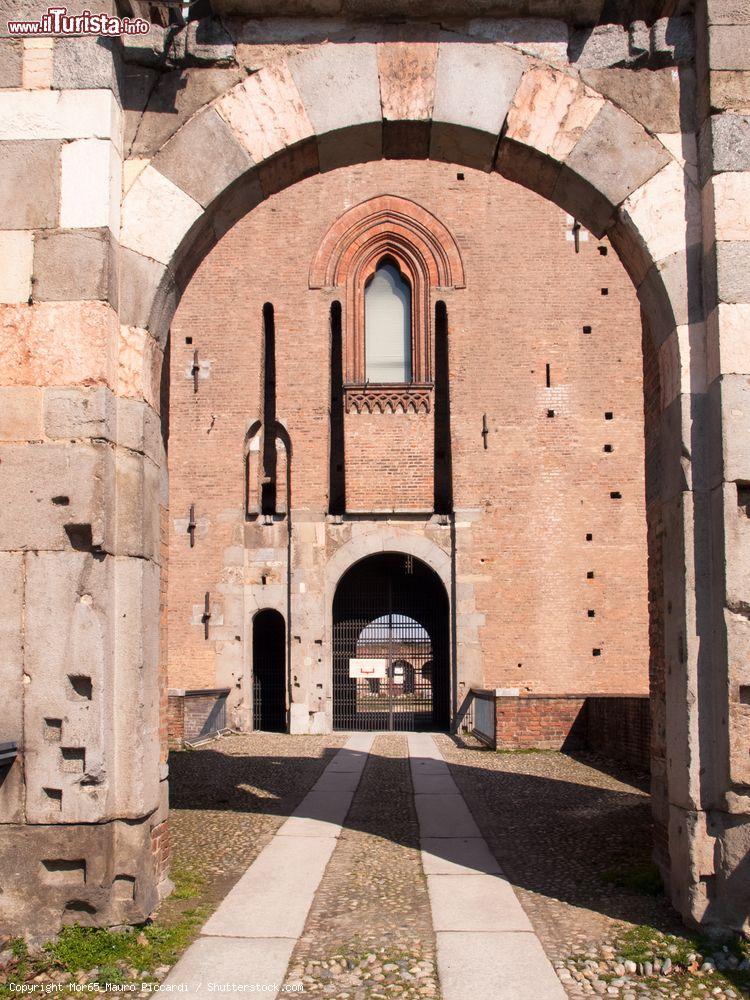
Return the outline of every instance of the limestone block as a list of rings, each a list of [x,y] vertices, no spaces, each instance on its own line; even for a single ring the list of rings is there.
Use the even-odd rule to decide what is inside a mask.
[[[159,645],[159,569],[154,563],[141,559],[118,558],[115,563],[116,605],[115,625],[114,688],[116,695],[116,709],[112,718],[112,737],[116,751],[117,782],[109,804],[111,812],[120,818],[142,816],[159,806],[159,702],[160,698]],[[153,498],[152,506],[158,515],[157,498]]]
[[[143,100],[143,106],[133,103],[132,109],[126,112],[125,140],[130,156],[153,156],[166,142],[196,111],[226,92],[246,75],[238,68],[194,68],[158,74],[140,67],[129,67],[128,80],[128,94],[132,97],[134,88],[138,90]]]
[[[731,304],[719,303],[709,316],[707,323],[708,334],[707,351],[708,379],[709,383],[722,374],[750,374],[750,339],[747,334],[750,329],[750,303]]]
[[[117,249],[109,229],[96,229],[64,232],[41,233],[36,235],[34,243],[34,276],[33,295],[35,302],[54,301],[106,300],[117,306]]]
[[[10,38],[0,38],[0,88],[20,87],[22,83],[22,41]]]
[[[64,144],[61,153],[61,188],[60,225],[65,228],[87,228],[108,227],[116,235],[119,231],[119,212],[122,177],[120,156],[112,142],[96,139],[85,139]]]
[[[646,134],[642,128],[629,115],[606,103],[599,113],[566,159],[566,166],[604,196],[613,205],[617,205],[654,175],[669,162],[670,156],[660,143]]]
[[[572,77],[544,66],[534,66],[524,74],[509,110],[505,138],[534,148],[547,157],[562,161],[569,154],[603,106],[604,100]]]
[[[17,230],[53,227],[57,225],[60,181],[60,143],[55,141],[21,142],[0,142],[0,226],[5,229]]]
[[[321,171],[352,163],[379,158],[382,150],[382,122],[376,45],[363,44],[329,44],[300,52],[288,59],[288,66],[318,140],[318,152]],[[346,101],[341,100],[341,94],[346,94]]]
[[[0,441],[30,441],[42,439],[42,390],[35,387],[5,387],[0,390]]]
[[[25,672],[29,679],[25,687],[24,714],[26,753],[26,817],[32,823],[99,821],[107,817],[107,787],[113,779],[114,753],[105,744],[111,740],[110,716],[112,701],[113,612],[115,596],[113,558],[97,558],[86,552],[31,553],[26,559],[26,589]],[[61,802],[45,793],[45,788],[62,792]],[[61,731],[51,733],[49,719],[61,722]]]
[[[122,324],[129,327],[136,327],[150,330],[163,348],[165,340],[159,339],[158,320],[156,315],[161,309],[166,306],[168,322],[173,314],[173,309],[169,307],[174,295],[174,280],[164,265],[147,257],[123,247],[120,251],[120,272],[119,311]]]
[[[108,90],[78,90],[60,91],[0,91],[0,140],[40,140],[94,138],[110,139],[119,149],[121,121],[121,112],[113,93]]]
[[[159,415],[146,403],[139,400],[123,398],[116,398],[116,442],[124,448],[144,454],[157,466],[162,465],[162,430]]]
[[[750,575],[744,555],[750,542],[750,524],[745,503],[734,482],[724,482],[716,486],[711,493],[713,522],[716,535],[723,542],[714,548],[714,570],[725,582],[725,616],[733,618],[747,613],[750,591]],[[736,657],[739,641],[742,637],[735,626],[733,635],[727,634],[727,640],[730,646],[727,652],[736,654],[731,661],[733,672],[733,684],[739,684],[737,670],[743,672],[747,670],[746,664],[741,664]],[[733,692],[726,687],[727,701]],[[732,637],[734,641],[734,650],[730,649]]]
[[[218,65],[231,63],[235,57],[235,47],[233,39],[221,21],[213,18],[207,17],[188,23],[186,34],[186,54],[190,62],[201,64],[209,64]]]
[[[750,115],[725,114],[711,116],[705,123],[701,131],[699,147],[700,157],[701,179],[706,180],[713,174],[718,174],[727,171],[750,171]]]
[[[729,761],[729,776],[731,783],[739,785],[750,785],[750,755],[747,750],[750,745],[750,708],[740,696],[741,688],[750,689],[750,623],[746,615],[725,610],[724,615],[727,638],[728,695]],[[747,517],[746,511],[736,506],[736,497],[735,502],[727,513],[731,517]]]
[[[671,332],[661,345],[658,351],[661,400],[662,409],[666,409],[678,395],[704,392],[706,387],[705,356],[705,324],[697,323],[690,326],[681,326]]]
[[[4,582],[3,590],[4,598],[0,611],[0,648],[4,649],[0,663],[0,688],[3,692],[3,726],[4,740],[15,740],[23,751],[23,612],[24,590],[23,557],[20,553],[2,553],[0,555],[0,573]],[[20,757],[10,768],[5,770],[4,780],[0,784],[0,823],[23,822],[24,785],[23,780],[23,761]]]
[[[29,939],[40,946],[59,930],[61,917],[64,923],[111,926],[142,922],[152,914],[158,904],[151,844],[150,820],[137,823],[113,822],[96,824],[36,826],[7,824],[0,829],[0,863],[5,873],[0,915],[4,928],[14,935],[28,933]],[[132,888],[127,897],[115,894],[113,877],[132,879]],[[73,862],[67,871],[53,865],[62,858]],[[75,865],[76,861],[85,863],[85,883],[81,884],[83,869]]]
[[[439,46],[430,154],[432,158],[464,164],[487,170],[491,169],[497,141],[526,65],[525,59],[519,54],[503,46],[487,47],[471,43],[441,42]]]
[[[169,264],[183,238],[202,214],[202,207],[193,199],[152,166],[150,165],[143,170],[123,200],[120,242],[124,246],[164,264]],[[154,225],[154,219],[159,219],[159,226]]]
[[[468,35],[503,43],[546,62],[567,63],[569,29],[564,21],[545,18],[510,18],[501,19],[493,18],[478,18],[470,20],[464,29]]]
[[[305,734],[310,732],[310,714],[308,708],[307,703],[295,702],[291,702],[289,714],[289,730],[290,734]]]
[[[729,25],[709,26],[708,31],[708,40],[709,50],[708,61],[712,70],[750,70],[750,24],[742,25]]]
[[[312,734],[325,734],[331,732],[331,725],[324,711],[312,712],[310,723],[309,732]]]
[[[745,811],[744,814],[730,816],[725,814],[718,855],[717,876],[718,913],[715,918],[716,923],[722,926],[728,926],[746,935],[750,929],[747,911],[747,900],[750,896],[750,880],[747,869],[747,858],[750,854],[750,818]],[[714,901],[712,901],[712,913],[714,910]]]
[[[714,442],[721,441],[721,448],[712,452],[712,484],[722,480],[731,481],[750,481],[750,375],[737,375],[723,375],[712,383],[709,394],[712,401],[711,416],[713,421],[720,421],[720,427],[714,430]]]
[[[120,335],[117,392],[119,396],[143,399],[158,413],[160,409],[160,390],[163,353],[154,339],[144,330],[132,327],[120,327]]]
[[[690,93],[694,88],[694,73],[686,68],[681,73],[675,66],[656,70],[623,68],[589,69],[582,71],[581,78],[591,88],[616,104],[652,133],[667,133],[688,132],[695,126],[691,102],[680,103],[681,94],[686,90]]]
[[[621,225],[629,230],[629,238],[633,245],[638,245],[644,260],[657,261],[690,247],[700,245],[702,237],[701,207],[699,193],[678,164],[672,161],[626,199],[618,214]]]
[[[25,38],[23,42],[22,84],[25,89],[50,89],[52,78],[53,38]]]
[[[696,186],[699,182],[698,169],[698,156],[696,135],[689,133],[658,133],[657,138],[671,154],[674,159],[683,168],[690,179]]]
[[[716,71],[712,70],[709,74],[709,98],[711,107],[718,109],[731,109],[746,110],[750,105],[750,74],[746,71]]]
[[[214,109],[210,108],[192,118],[162,149],[153,160],[153,166],[200,204],[205,207],[232,183],[252,166],[251,158],[224,121]]]
[[[648,59],[651,51],[651,36],[650,27],[642,20],[632,21],[628,27],[629,41],[629,55],[634,63]]]
[[[120,555],[134,556],[158,561],[160,553],[159,504],[159,472],[157,467],[141,454],[118,448],[116,456],[116,514],[115,551]]]
[[[0,258],[2,265],[0,272],[0,304],[27,302],[31,291],[31,280],[33,264],[33,233],[25,231],[0,231]]]
[[[63,439],[69,441],[90,438],[99,438],[111,441],[115,441],[116,423],[116,398],[108,388],[103,386],[88,388],[49,388],[44,391],[44,434],[50,439]]]
[[[84,89],[109,89],[116,94],[120,94],[122,82],[120,78],[120,43],[134,36],[122,36],[117,40],[103,36],[69,36],[55,39],[52,87],[57,90]],[[145,39],[149,39],[158,26],[154,24]],[[136,36],[142,40],[145,36]]]
[[[570,61],[579,70],[614,66],[626,64],[629,59],[629,40],[627,31],[623,26],[615,24],[605,24],[574,31],[571,35],[568,53]]]
[[[82,444],[37,443],[33,444],[6,444],[2,446],[3,477],[0,488],[5,515],[0,530],[0,550],[91,550],[102,546],[112,551],[114,498],[114,463],[111,450],[104,445]]]
[[[697,489],[705,479],[705,455],[702,463],[693,461],[693,423],[705,411],[705,396],[682,393],[673,396],[672,400],[665,408],[661,415],[659,445],[661,464],[659,491],[663,502],[674,500],[687,490]],[[672,379],[684,377],[681,369],[672,375]]]
[[[693,60],[695,56],[695,40],[692,15],[680,17],[667,17],[656,20],[651,27],[651,52],[654,59],[658,61],[673,63],[684,62]]]
[[[706,307],[710,310],[717,302],[738,303],[750,302],[750,241],[722,241],[713,245],[705,260],[704,271],[706,283]]]
[[[704,206],[708,205],[713,209],[714,231],[715,239],[727,241],[736,240],[745,241],[750,239],[750,173],[737,173],[729,172],[716,175],[709,180],[704,187]],[[707,221],[711,218],[709,213]]]
[[[117,366],[118,328],[116,314],[106,303],[92,302],[38,303],[32,306],[0,306],[0,385],[73,385],[103,383],[113,388],[116,383]]]
[[[708,0],[706,7],[706,18],[708,24],[726,24],[733,25],[747,23],[750,19],[750,7],[747,0]]]

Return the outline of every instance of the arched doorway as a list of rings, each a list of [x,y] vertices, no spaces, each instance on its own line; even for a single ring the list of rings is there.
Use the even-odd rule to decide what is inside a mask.
[[[285,732],[287,728],[286,721],[286,646],[284,617],[272,608],[258,611],[253,620],[253,729],[271,732]]]
[[[449,604],[444,586],[433,570],[410,554],[391,552],[370,556],[355,564],[339,581],[333,604],[333,727],[340,730],[384,730],[407,731],[448,729],[449,719]]]

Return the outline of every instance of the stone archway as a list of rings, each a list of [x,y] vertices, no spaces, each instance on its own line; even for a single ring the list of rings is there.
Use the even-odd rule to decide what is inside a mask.
[[[55,303],[13,318],[32,355],[24,386],[105,386],[118,400],[115,432],[106,394],[94,405],[102,434],[113,435],[118,455],[95,455],[110,491],[81,501],[75,520],[92,524],[77,561],[105,552],[93,610],[78,611],[78,565],[70,565],[55,597],[63,616],[75,605],[75,621],[97,614],[116,631],[114,641],[97,645],[93,654],[104,699],[90,714],[90,727],[100,733],[108,704],[131,683],[139,712],[120,716],[99,755],[117,778],[98,802],[64,804],[62,817],[37,804],[13,814],[44,827],[22,824],[30,870],[52,849],[76,835],[77,824],[97,821],[82,852],[117,857],[116,876],[89,865],[90,892],[97,895],[98,922],[124,923],[150,913],[165,872],[159,837],[166,817],[165,772],[158,759],[158,475],[145,459],[159,455],[157,418],[162,351],[176,302],[196,264],[233,223],[266,196],[319,170],[387,156],[428,157],[499,172],[555,202],[595,233],[608,235],[635,284],[659,356],[662,410],[666,688],[662,709],[669,755],[656,780],[661,822],[668,827],[671,896],[686,918],[741,926],[748,878],[740,869],[748,841],[746,790],[750,778],[737,709],[746,624],[731,617],[742,608],[742,572],[715,557],[746,537],[736,518],[735,485],[745,470],[732,424],[731,384],[706,395],[706,379],[734,369],[724,356],[736,316],[715,311],[706,350],[701,286],[702,241],[738,239],[729,215],[738,187],[725,173],[710,183],[704,218],[695,184],[657,137],[571,74],[500,44],[468,42],[457,36],[438,43],[321,44],[262,69],[196,113],[139,171],[122,202],[117,316],[103,304]],[[3,137],[36,142],[72,140],[69,162],[75,168],[75,142],[103,141],[119,157],[115,111],[108,90],[94,90],[70,122],[31,92],[18,98],[25,123]],[[32,895],[11,914],[10,926],[54,927],[65,898],[64,888],[46,893],[43,905]],[[58,513],[46,537],[24,529],[8,541],[11,549],[64,551],[71,512]],[[42,788],[45,755],[40,726],[45,706],[33,704],[25,781],[31,790]],[[137,775],[124,768],[136,729],[146,732]],[[52,413],[68,439],[74,404],[61,398]],[[67,354],[59,330],[94,348],[91,358]],[[120,872],[135,880],[132,900],[116,900],[113,889]],[[23,466],[9,494],[24,505]],[[33,610],[37,585],[27,576],[25,601]],[[31,685],[44,684],[43,669],[32,664]],[[78,445],[81,470],[90,468],[89,454]],[[712,439],[723,462],[708,452]]]

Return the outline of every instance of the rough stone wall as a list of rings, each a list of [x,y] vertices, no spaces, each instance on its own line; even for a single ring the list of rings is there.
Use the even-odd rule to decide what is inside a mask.
[[[609,245],[582,231],[577,254],[570,220],[563,212],[504,179],[448,165],[389,162],[348,168],[302,182],[260,205],[225,236],[199,267],[179,306],[172,327],[170,426],[170,491],[173,516],[169,605],[170,686],[199,688],[218,685],[216,637],[243,647],[245,700],[250,674],[250,615],[265,601],[285,613],[285,552],[268,538],[282,529],[244,520],[243,440],[261,414],[262,306],[271,301],[275,311],[277,412],[291,439],[292,572],[297,561],[312,560],[304,601],[324,591],[324,559],[337,550],[337,528],[326,519],[329,465],[330,293],[308,288],[307,271],[325,231],[348,206],[385,192],[413,199],[445,223],[461,245],[467,288],[433,295],[448,305],[453,491],[456,510],[457,605],[462,613],[458,684],[524,685],[539,692],[647,690],[646,566],[640,313],[629,281]],[[433,509],[434,413],[356,413],[346,413],[346,483],[348,508],[361,512]],[[229,585],[259,584],[242,620],[230,626],[219,595]],[[329,625],[322,603],[308,623],[321,641]],[[207,642],[203,619],[205,592],[217,595]],[[297,676],[298,699],[316,701],[319,679],[308,689]],[[195,504],[195,546],[190,548],[186,514]],[[202,368],[195,393],[191,367],[196,348]],[[289,623],[293,655],[299,623],[292,613]],[[371,521],[368,531],[385,534],[389,526]],[[485,413],[488,421],[487,450],[481,434]],[[424,534],[424,525],[414,522],[410,532]]]

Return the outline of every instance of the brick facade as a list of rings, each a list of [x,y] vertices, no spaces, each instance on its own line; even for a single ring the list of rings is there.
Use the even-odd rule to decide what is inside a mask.
[[[577,253],[569,219],[559,209],[501,177],[438,163],[384,162],[343,169],[309,179],[267,200],[237,224],[204,260],[185,293],[172,325],[169,463],[172,522],[169,597],[169,680],[171,687],[231,686],[231,721],[247,717],[251,673],[249,617],[266,597],[288,618],[283,589],[299,563],[313,557],[303,538],[314,538],[321,548],[304,591],[322,591],[326,563],[341,545],[342,529],[328,517],[331,434],[331,300],[343,301],[343,341],[347,341],[347,289],[335,287],[336,274],[308,277],[311,265],[335,236],[341,240],[349,207],[390,192],[416,205],[456,242],[448,247],[465,288],[432,288],[423,317],[434,353],[434,308],[439,299],[447,304],[455,603],[458,625],[457,698],[471,686],[513,686],[532,693],[647,691],[648,657],[641,319],[631,284],[608,244],[583,232]],[[343,422],[346,509],[357,515],[357,530],[377,537],[384,510],[406,537],[436,537],[446,555],[451,549],[450,528],[430,527],[435,491],[435,409],[347,408]],[[244,516],[243,439],[263,416],[263,304],[274,309],[276,413],[290,440],[291,541],[282,522],[266,525]],[[312,676],[301,655],[291,698],[329,712],[327,678]],[[321,609],[313,623],[289,621],[290,634],[313,627],[327,646],[327,613]],[[202,616],[205,593],[210,593],[213,612],[207,641]],[[195,505],[195,546],[188,544],[187,513]],[[196,349],[200,368],[196,392],[192,369]]]

